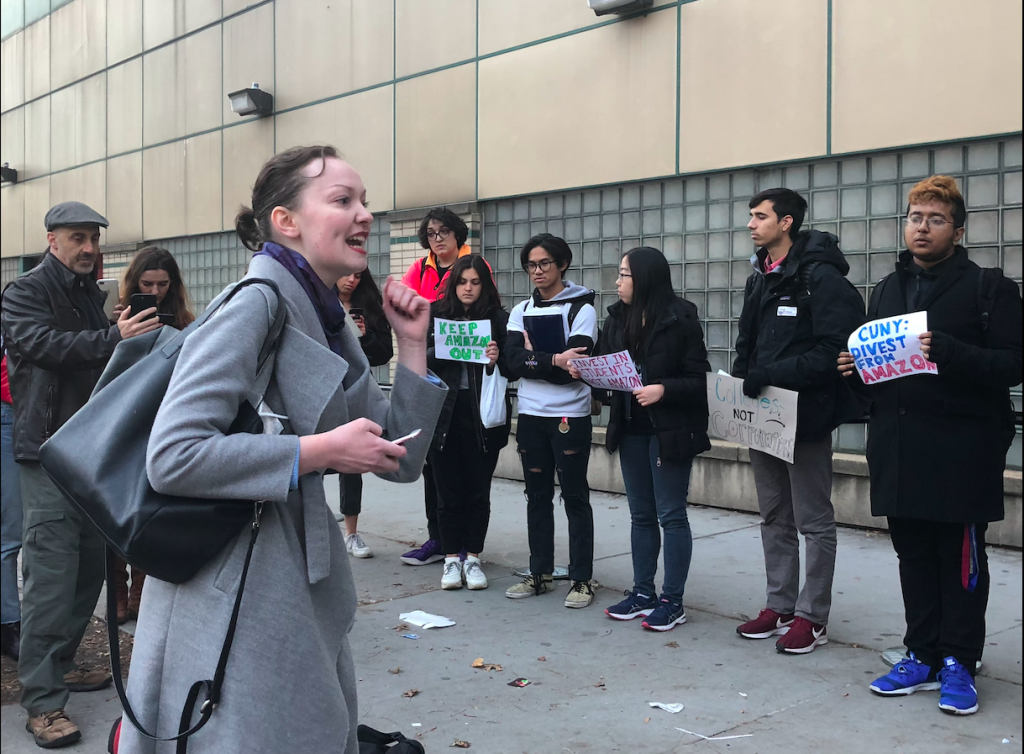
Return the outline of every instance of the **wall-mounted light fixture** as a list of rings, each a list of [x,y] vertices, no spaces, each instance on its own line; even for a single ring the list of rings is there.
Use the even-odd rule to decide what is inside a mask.
[[[258,83],[254,82],[250,88],[239,90],[228,94],[232,112],[241,116],[256,114],[261,116],[273,113],[273,95],[260,89]]]
[[[588,0],[588,6],[598,16],[609,14],[613,14],[626,15],[641,12],[648,8],[653,4],[653,0]]]
[[[18,179],[18,171],[15,169],[10,167],[9,163],[5,162],[0,167],[0,181],[12,183],[16,183]]]

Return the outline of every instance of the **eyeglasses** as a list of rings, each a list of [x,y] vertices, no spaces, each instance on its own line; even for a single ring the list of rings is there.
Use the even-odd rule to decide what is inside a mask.
[[[931,228],[936,230],[941,229],[945,224],[954,224],[938,216],[933,215],[927,217],[920,214],[915,214],[905,217],[904,224],[909,227],[918,227],[926,223]]]
[[[631,279],[633,276],[629,273],[625,273],[620,271],[617,275],[617,279]]]
[[[429,241],[440,240],[446,240],[451,234],[451,230],[445,227],[443,227],[436,231],[432,230],[426,230],[426,236]]]
[[[548,271],[555,262],[555,260],[549,258],[541,260],[538,262],[534,262],[530,261],[526,263],[525,267],[527,271],[531,273],[537,271],[538,269],[544,272]]]

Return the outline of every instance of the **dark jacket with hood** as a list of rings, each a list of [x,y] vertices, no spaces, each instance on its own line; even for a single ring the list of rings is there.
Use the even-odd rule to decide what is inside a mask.
[[[849,334],[864,321],[864,303],[862,297],[845,277],[850,268],[839,248],[836,236],[815,229],[799,233],[787,257],[770,274],[762,272],[767,250],[762,248],[752,257],[753,273],[747,280],[736,348],[733,376],[798,392],[797,440],[821,440],[840,424],[859,417],[864,412],[852,389],[837,374],[837,357],[845,348]]]
[[[440,451],[444,450],[459,390],[463,366],[466,370],[469,389],[475,397],[472,402],[475,412],[475,423],[478,433],[478,439],[485,453],[496,453],[507,445],[511,427],[512,409],[507,389],[505,396],[506,420],[504,425],[488,429],[483,427],[479,408],[485,365],[439,359],[436,355],[434,333],[434,319],[440,302],[431,305],[431,318],[427,339],[427,361],[429,369],[449,387],[448,392],[435,427],[432,449]],[[491,336],[498,346],[499,355],[495,368],[508,379],[512,379],[505,357],[508,314],[502,307],[490,310]]]
[[[1015,435],[1008,388],[1021,383],[1022,355],[1022,301],[1015,282],[1002,276],[995,287],[987,331],[983,326],[979,300],[979,266],[969,260],[967,250],[957,246],[954,256],[934,267],[936,278],[912,311],[927,310],[929,330],[933,333],[930,358],[938,367],[938,375],[914,375],[865,386],[856,374],[848,379],[871,399],[867,453],[871,482],[871,514],[957,523],[977,523],[1001,520],[1004,516],[1003,475],[1007,450]],[[871,297],[872,318],[884,318],[909,312],[906,295],[912,262],[911,253],[904,251],[894,271],[876,285]]]
[[[696,305],[677,297],[661,315],[648,336],[643,353],[634,356],[645,385],[662,384],[665,390],[663,398],[646,409],[659,442],[660,454],[670,460],[685,461],[711,448],[707,432],[708,416],[706,375],[710,369]],[[610,391],[610,420],[607,428],[606,447],[611,453],[617,449],[629,426],[632,395],[624,391]],[[627,350],[624,333],[627,306],[619,301],[609,307],[598,351],[602,355]]]
[[[2,324],[7,352],[10,385],[15,407],[14,454],[17,461],[37,461],[39,447],[85,404],[121,337],[118,326],[109,323],[103,311],[104,294],[90,275],[76,275],[49,251],[36,267],[12,283],[3,294]]]

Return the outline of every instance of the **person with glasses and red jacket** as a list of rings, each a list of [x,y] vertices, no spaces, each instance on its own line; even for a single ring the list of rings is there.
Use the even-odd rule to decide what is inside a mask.
[[[427,251],[426,255],[411,264],[401,282],[431,302],[443,297],[449,273],[456,260],[473,253],[467,243],[469,232],[467,225],[456,213],[445,207],[438,207],[430,210],[422,220],[418,235],[422,247]],[[425,511],[427,520],[428,539],[420,546],[403,554],[400,559],[404,564],[416,566],[443,561],[446,555],[442,546],[437,511],[437,491],[429,458],[423,470]]]

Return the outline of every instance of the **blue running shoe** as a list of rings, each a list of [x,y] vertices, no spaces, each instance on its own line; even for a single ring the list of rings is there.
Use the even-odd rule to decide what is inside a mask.
[[[939,707],[942,711],[956,715],[968,715],[976,713],[979,709],[977,692],[973,679],[968,670],[953,657],[946,657],[942,668],[938,671],[938,678],[941,683]]]
[[[656,597],[642,595],[635,591],[624,591],[625,599],[605,610],[606,615],[614,619],[626,621],[642,616],[646,617],[651,614],[658,605]]]
[[[877,679],[869,686],[870,690],[877,694],[884,696],[896,696],[909,695],[919,691],[925,691],[938,690],[941,686],[930,666],[926,665],[917,659],[913,652],[909,652],[909,657],[895,664],[888,674]]]
[[[668,631],[686,622],[685,612],[682,604],[674,603],[662,597],[658,606],[642,623],[643,628],[656,631]]]

